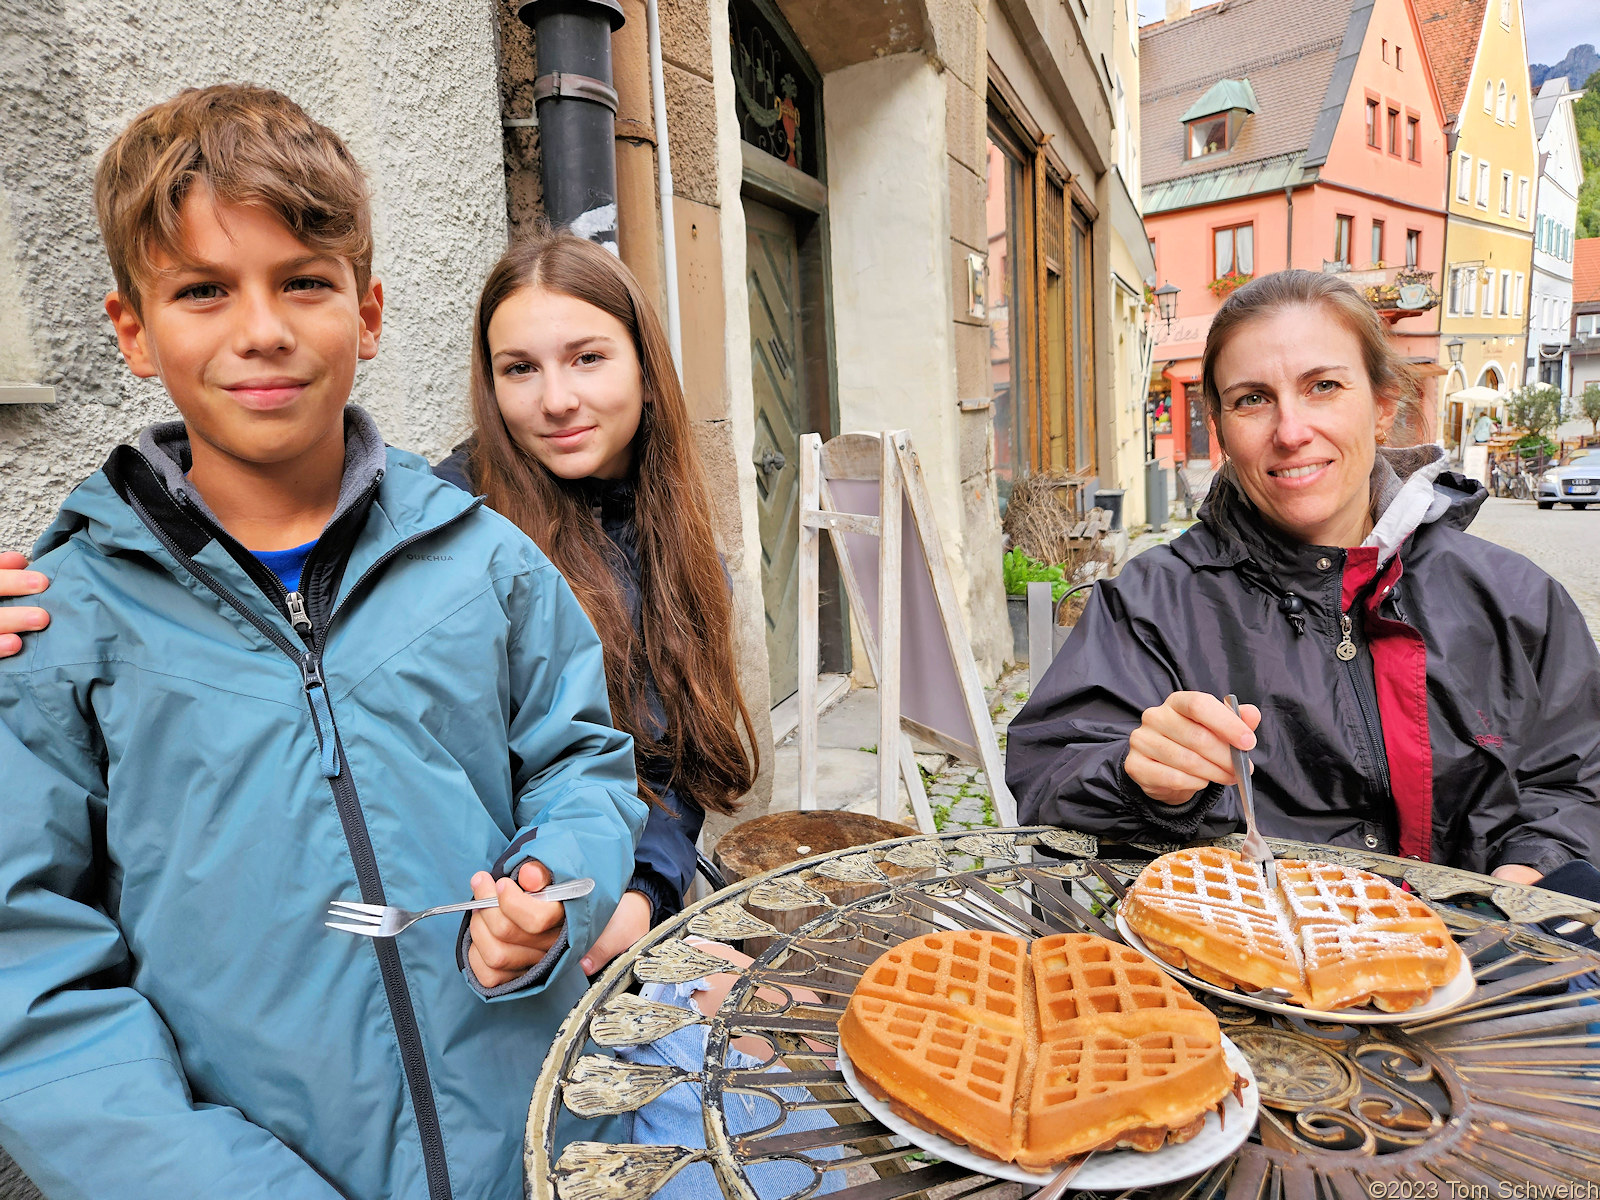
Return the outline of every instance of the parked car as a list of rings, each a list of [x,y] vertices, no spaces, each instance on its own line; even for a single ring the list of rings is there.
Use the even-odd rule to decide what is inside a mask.
[[[1565,466],[1553,467],[1540,477],[1537,501],[1540,509],[1551,509],[1557,502],[1570,503],[1574,509],[1585,509],[1589,503],[1600,504],[1600,452],[1590,452],[1576,458]]]

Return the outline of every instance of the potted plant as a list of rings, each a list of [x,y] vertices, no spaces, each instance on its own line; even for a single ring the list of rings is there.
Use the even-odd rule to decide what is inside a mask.
[[[1211,281],[1208,285],[1209,290],[1220,299],[1225,298],[1240,287],[1251,281],[1253,275],[1249,273],[1230,272]]]

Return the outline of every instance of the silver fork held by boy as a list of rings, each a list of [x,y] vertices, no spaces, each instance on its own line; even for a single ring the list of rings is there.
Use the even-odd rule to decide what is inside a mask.
[[[1254,806],[1249,755],[1244,751],[1230,745],[1234,770],[1238,781],[1237,790],[1246,821],[1246,835],[1241,846],[1242,855],[1247,861],[1262,864],[1269,887],[1276,888],[1275,858],[1258,828]],[[1235,715],[1240,714],[1236,695],[1228,694],[1224,701]]]
[[[489,897],[412,912],[399,907],[338,900],[331,902],[328,916],[339,919],[325,921],[327,927],[355,934],[373,937],[394,937],[420,919],[442,914],[497,907],[499,903],[498,897]],[[595,886],[592,878],[582,878],[549,886],[539,891],[526,894],[531,899],[553,902],[579,898],[590,893]]]

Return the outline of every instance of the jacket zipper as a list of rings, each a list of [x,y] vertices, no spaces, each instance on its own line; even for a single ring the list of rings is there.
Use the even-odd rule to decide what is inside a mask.
[[[1392,788],[1386,752],[1378,726],[1371,714],[1376,707],[1376,695],[1368,696],[1365,676],[1357,662],[1356,646],[1352,638],[1353,621],[1349,613],[1340,611],[1341,640],[1336,649],[1336,657],[1344,662],[1357,698],[1369,749],[1377,768],[1383,798],[1392,808],[1393,804]]]
[[[229,587],[182,550],[130,490],[129,501],[139,519],[186,570],[228,604],[299,666],[320,751],[320,769],[329,781],[364,903],[385,904],[386,900],[364,816],[326,694],[321,657],[333,619],[374,574],[411,544],[444,530],[473,512],[484,501],[476,497],[466,509],[436,526],[398,542],[372,563],[334,608],[320,632],[316,632],[303,652]],[[401,1050],[403,1068],[416,1117],[431,1200],[451,1200],[452,1193],[441,1129],[418,1024],[395,940],[372,938]],[[296,632],[313,633],[300,593],[285,591],[285,598]]]

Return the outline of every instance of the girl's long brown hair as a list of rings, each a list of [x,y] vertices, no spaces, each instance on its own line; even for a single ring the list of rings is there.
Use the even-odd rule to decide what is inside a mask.
[[[604,248],[566,232],[541,232],[512,246],[490,272],[476,308],[470,380],[477,441],[471,455],[474,481],[490,505],[529,535],[564,576],[601,637],[612,719],[634,738],[639,759],[661,755],[671,761],[673,785],[702,808],[728,814],[753,784],[760,765],[753,726],[736,674],[731,595],[716,548],[703,472],[692,442],[690,419],[662,324],[628,268]],[[636,533],[641,572],[642,639],[635,631],[614,572],[615,554],[580,488],[555,476],[511,437],[495,395],[487,333],[493,314],[508,297],[530,286],[573,297],[607,312],[629,329],[641,367],[644,404],[633,446]],[[652,737],[643,684],[645,669],[654,680],[667,718],[661,738]]]

